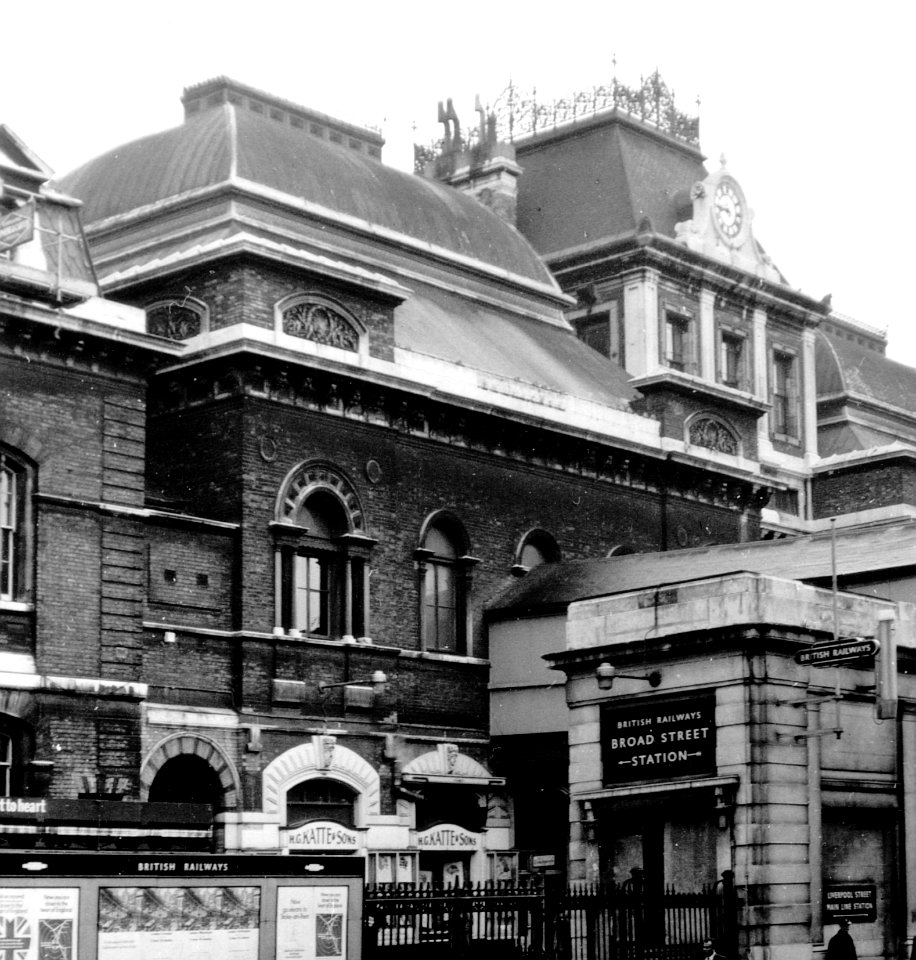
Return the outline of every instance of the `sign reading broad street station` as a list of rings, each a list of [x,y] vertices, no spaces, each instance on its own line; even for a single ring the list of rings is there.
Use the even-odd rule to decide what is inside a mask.
[[[704,694],[693,698],[673,700],[650,700],[621,707],[609,705],[603,708],[601,723],[603,778],[605,785],[647,780],[665,780],[690,776],[708,776],[716,773],[715,703],[713,694]]]

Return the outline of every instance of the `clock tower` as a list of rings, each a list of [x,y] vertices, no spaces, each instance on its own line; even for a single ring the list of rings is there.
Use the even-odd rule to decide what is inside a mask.
[[[676,238],[691,250],[713,257],[745,271],[775,282],[784,282],[781,274],[757,243],[752,232],[753,212],[748,205],[742,188],[734,176],[726,169],[724,156],[720,169],[694,184],[689,193],[694,207],[692,219],[677,223],[675,229]]]

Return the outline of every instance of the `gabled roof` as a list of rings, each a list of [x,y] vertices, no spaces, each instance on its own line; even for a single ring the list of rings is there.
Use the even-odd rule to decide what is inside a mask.
[[[612,558],[543,564],[509,585],[487,605],[491,615],[502,618],[561,608],[576,601],[641,589],[650,590],[692,580],[744,571],[807,581],[828,581],[832,574],[830,532],[779,540],[761,541],[704,547],[658,553],[634,554]],[[910,520],[839,530],[836,534],[836,573],[842,577],[916,566],[916,521]]]

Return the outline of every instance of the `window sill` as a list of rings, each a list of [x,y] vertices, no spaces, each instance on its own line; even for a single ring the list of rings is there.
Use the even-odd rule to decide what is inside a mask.
[[[0,611],[18,612],[25,613],[30,613],[34,611],[34,603],[0,600]]]

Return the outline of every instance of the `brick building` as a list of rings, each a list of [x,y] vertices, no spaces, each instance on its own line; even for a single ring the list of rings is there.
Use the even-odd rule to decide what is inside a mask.
[[[2,436],[8,516],[3,562],[13,565],[0,606],[9,668],[3,675],[10,796],[42,798],[48,816],[8,826],[16,845],[208,846],[230,851],[368,852],[370,878],[401,879],[513,876],[518,862],[505,765],[490,749],[485,601],[508,581],[540,563],[676,546],[684,536],[727,542],[757,537],[768,488],[752,458],[703,446],[680,458],[622,369],[578,339],[563,316],[572,303],[523,236],[471,196],[383,165],[380,136],[221,78],[184,91],[185,122],[91,161],[50,188],[40,160],[10,162],[6,180],[29,166],[31,181],[5,194],[12,212],[81,206],[85,242],[75,219],[66,238],[81,252],[86,284],[64,302],[50,262],[32,287],[14,286],[32,247],[12,244],[5,258]]]
[[[484,606],[535,566],[754,539],[804,528],[813,512],[809,483],[816,460],[815,328],[830,308],[790,289],[753,236],[744,194],[728,171],[706,172],[692,132],[614,106],[579,125],[505,143],[488,122],[470,148],[449,118],[441,154],[425,179],[385,167],[379,135],[221,78],[184,91],[184,122],[92,160],[50,188],[47,168],[4,130],[5,232],[16,218],[34,223],[35,239],[11,242],[0,264],[3,557],[0,623],[6,794],[22,801],[21,813],[0,818],[0,836],[9,845],[366,853],[371,880],[513,877],[546,821],[553,847],[565,845],[567,800],[545,792],[541,821],[514,800],[565,783],[565,731],[547,725],[517,751],[494,749],[489,722],[490,664]],[[576,172],[596,164],[613,190],[597,202]],[[588,244],[575,243],[569,214],[606,217],[587,225]]]

